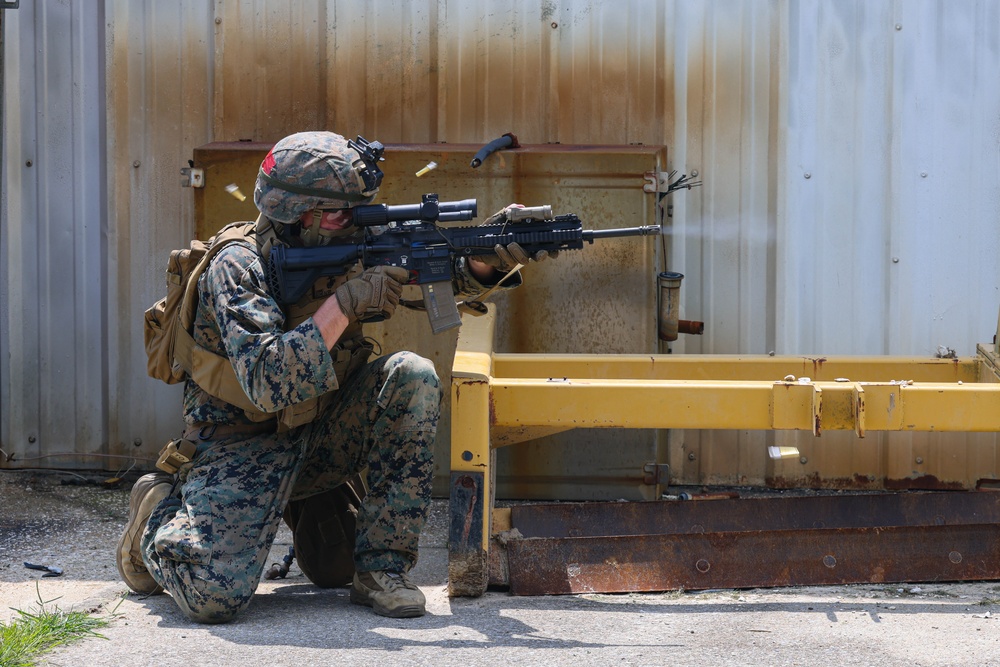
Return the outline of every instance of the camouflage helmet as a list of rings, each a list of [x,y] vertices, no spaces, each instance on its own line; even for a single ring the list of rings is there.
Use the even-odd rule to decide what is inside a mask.
[[[254,193],[254,202],[264,216],[280,223],[293,224],[307,211],[320,208],[344,208],[371,203],[375,197],[382,178],[378,165],[384,148],[379,142],[368,142],[360,136],[353,142],[336,133],[323,131],[312,131],[293,134],[279,141],[266,156],[260,167]]]

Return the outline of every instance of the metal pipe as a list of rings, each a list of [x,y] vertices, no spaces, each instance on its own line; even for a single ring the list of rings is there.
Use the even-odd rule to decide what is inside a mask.
[[[678,320],[678,331],[683,334],[702,335],[704,331],[704,322],[687,320]]]
[[[684,274],[673,272],[662,272],[657,275],[658,287],[658,305],[657,314],[658,336],[661,341],[674,341],[678,339],[679,325],[679,291]]]

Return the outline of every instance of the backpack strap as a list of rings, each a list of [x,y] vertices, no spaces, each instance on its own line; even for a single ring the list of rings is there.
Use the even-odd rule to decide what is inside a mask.
[[[185,371],[191,379],[209,394],[241,408],[254,422],[273,418],[273,415],[262,412],[251,402],[239,382],[234,369],[229,359],[197,345],[193,338],[192,331],[198,300],[198,281],[214,257],[225,247],[235,242],[248,242],[257,245],[253,233],[256,222],[239,222],[228,225],[210,239],[206,252],[192,271],[185,288],[178,315],[180,322],[175,335],[173,354],[174,363]]]
[[[174,340],[173,359],[198,386],[211,395],[240,408],[251,421],[260,422],[275,419],[275,414],[262,412],[252,403],[240,384],[229,358],[201,347],[194,341],[192,333],[198,300],[197,283],[213,258],[226,246],[237,241],[252,244],[263,259],[267,260],[271,247],[279,241],[272,223],[262,216],[255,222],[231,223],[209,240],[207,251],[192,271],[180,304],[179,321]],[[356,331],[349,331],[331,352],[338,381],[355,372],[367,362],[373,346],[362,338],[360,324],[355,324]],[[277,414],[277,431],[282,432],[312,421],[330,398],[330,393],[285,408]],[[286,322],[293,326],[312,316],[325,299],[304,298],[302,303],[293,305],[286,315]]]

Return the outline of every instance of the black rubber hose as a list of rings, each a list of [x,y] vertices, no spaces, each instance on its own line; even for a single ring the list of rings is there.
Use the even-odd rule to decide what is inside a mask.
[[[490,142],[477,152],[471,162],[471,168],[478,168],[487,157],[498,150],[510,147],[516,148],[519,147],[516,135],[508,133]]]

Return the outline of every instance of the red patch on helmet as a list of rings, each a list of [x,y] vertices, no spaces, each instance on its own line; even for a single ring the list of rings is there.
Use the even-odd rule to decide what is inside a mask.
[[[276,162],[273,153],[273,148],[271,152],[270,150],[262,163],[261,168],[264,172],[270,175],[271,171],[275,166]]]

